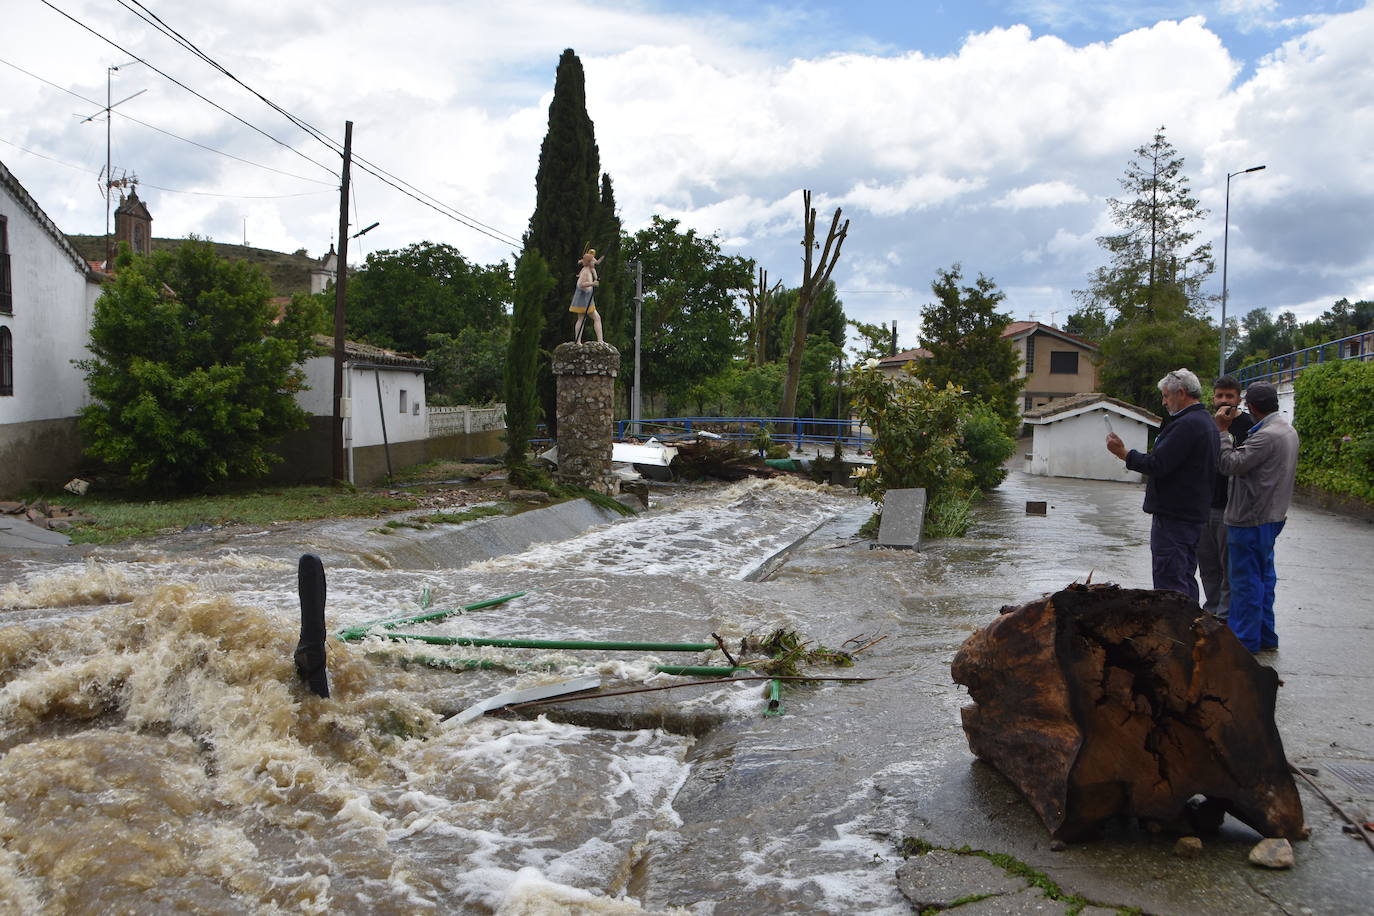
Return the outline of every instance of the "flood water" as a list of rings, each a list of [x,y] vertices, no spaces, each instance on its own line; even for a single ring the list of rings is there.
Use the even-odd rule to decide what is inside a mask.
[[[872,507],[852,492],[787,480],[663,489],[649,512],[495,559],[446,562],[442,531],[378,534],[375,520],[324,523],[263,532],[232,529],[92,552],[75,563],[49,554],[5,562],[0,578],[0,911],[28,913],[640,913],[910,913],[893,880],[896,842],[951,757],[967,757],[956,711],[967,699],[949,680],[948,663],[964,638],[1008,603],[1019,603],[1078,579],[1148,580],[1141,525],[1122,528],[1123,506],[1138,507],[1139,488],[1013,477],[978,506],[969,537],[930,543],[922,552],[873,550],[850,540]],[[330,629],[526,590],[524,598],[412,629],[446,635],[707,642],[786,628],[832,648],[881,640],[858,655],[855,667],[817,672],[880,678],[863,684],[825,683],[786,689],[783,716],[766,716],[760,683],[716,684],[624,698],[640,714],[669,710],[681,728],[594,727],[568,715],[487,717],[447,730],[440,718],[499,691],[597,672],[617,688],[681,683],[651,670],[654,663],[722,664],[721,654],[583,652],[330,643],[331,699],[314,698],[296,680],[291,657],[297,634],[296,557],[308,550],[325,558]],[[515,670],[434,671],[406,656],[507,661]],[[745,581],[760,562],[812,532],[770,581]],[[1053,532],[1023,511],[1029,498],[1052,500]]]

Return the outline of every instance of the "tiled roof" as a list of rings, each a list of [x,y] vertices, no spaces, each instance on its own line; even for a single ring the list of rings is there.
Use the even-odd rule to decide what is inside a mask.
[[[1096,404],[1110,405],[1122,412],[1127,412],[1157,424],[1161,422],[1160,417],[1143,408],[1098,392],[1089,392],[1054,400],[1047,404],[1022,413],[1025,420],[1042,420],[1060,414],[1092,406]]]
[[[1017,338],[1038,331],[1046,333],[1093,350],[1099,350],[1098,345],[1082,337],[1036,321],[1016,321],[1009,324],[1001,335],[1004,338]]]
[[[433,367],[425,360],[357,341],[345,340],[345,354],[349,361],[401,368],[407,368],[419,371],[429,371]],[[333,351],[333,338],[317,333],[313,339],[327,354]]]
[[[933,356],[930,350],[923,348],[917,348],[899,352],[881,359],[879,363],[879,367],[899,367],[916,359],[927,359]]]

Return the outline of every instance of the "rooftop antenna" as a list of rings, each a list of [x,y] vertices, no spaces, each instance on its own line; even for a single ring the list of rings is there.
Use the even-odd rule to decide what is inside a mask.
[[[107,67],[107,103],[105,107],[84,119],[81,123],[92,121],[99,113],[104,113],[107,125],[107,159],[102,176],[102,181],[106,207],[106,265],[111,267],[113,259],[113,248],[110,228],[111,196],[112,189],[116,186],[123,187],[131,182],[127,176],[117,180],[113,179],[111,159],[111,137],[112,109],[147,91],[141,90],[116,102],[112,102],[112,74],[121,68],[142,62],[135,59]]]

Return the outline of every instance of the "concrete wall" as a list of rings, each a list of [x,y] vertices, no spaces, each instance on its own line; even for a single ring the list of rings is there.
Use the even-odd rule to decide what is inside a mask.
[[[61,485],[78,474],[83,465],[83,442],[76,419],[68,417],[6,424],[0,427],[0,498],[13,498],[37,483]]]
[[[1032,449],[1024,470],[1034,475],[1139,482],[1143,479],[1140,474],[1126,470],[1124,462],[1110,454],[1105,447],[1107,426],[1103,419],[1105,409],[1097,409],[1074,415],[1064,419],[1032,426]],[[1128,449],[1147,451],[1150,427],[1145,423],[1112,411],[1110,416],[1112,428],[1123,441]]]
[[[331,480],[333,471],[331,417],[312,417],[309,429],[288,434],[272,450],[286,459],[273,468],[268,479],[277,482],[314,482]],[[498,456],[504,452],[504,429],[500,429],[402,442],[394,442],[390,445],[392,473],[396,473],[407,467],[435,460]],[[382,481],[387,473],[387,450],[380,444],[352,448],[353,483],[367,487]]]

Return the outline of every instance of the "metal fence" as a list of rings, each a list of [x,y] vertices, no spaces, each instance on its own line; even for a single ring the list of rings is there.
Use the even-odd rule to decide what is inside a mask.
[[[429,406],[427,412],[428,427],[427,432],[428,438],[435,438],[444,436],[486,431],[505,428],[505,405],[498,405],[491,407],[469,407],[465,406],[443,407]]]
[[[1326,363],[1347,360],[1365,361],[1374,359],[1374,329],[1269,359],[1243,367],[1235,374],[1244,387],[1253,382],[1264,381],[1276,384],[1292,381],[1306,368]]]

